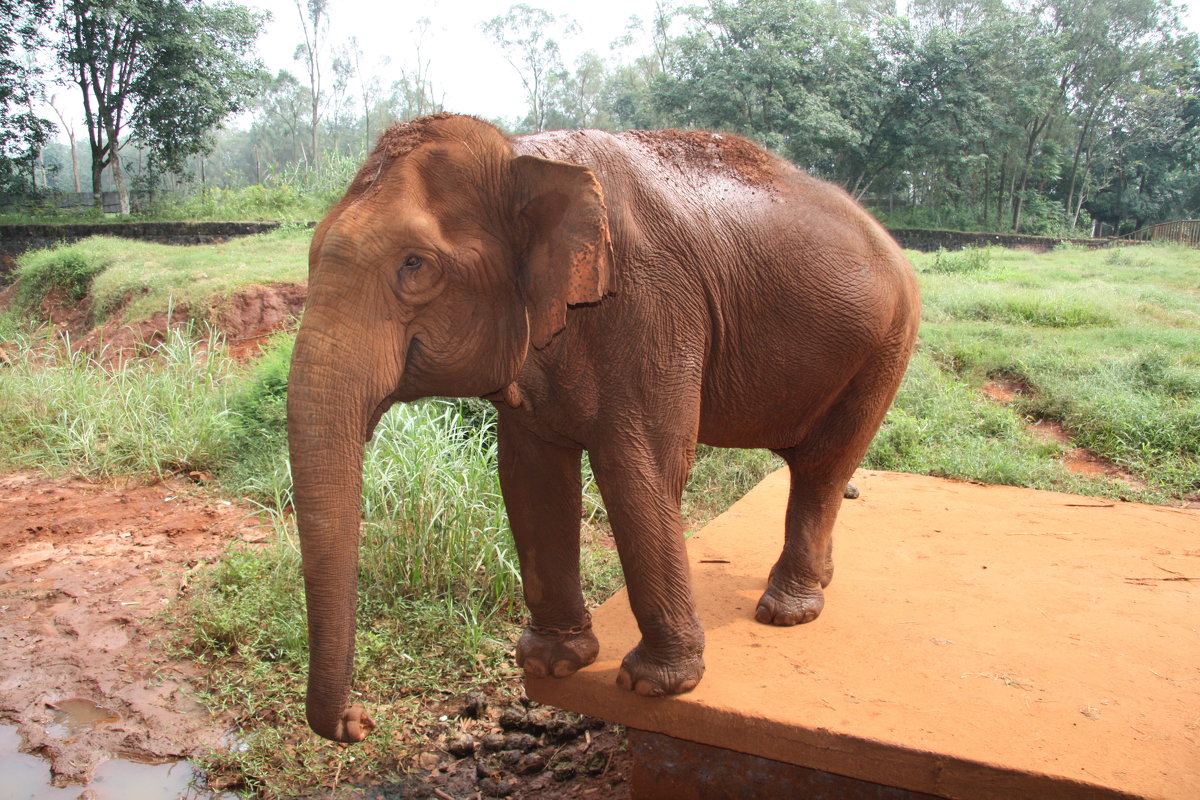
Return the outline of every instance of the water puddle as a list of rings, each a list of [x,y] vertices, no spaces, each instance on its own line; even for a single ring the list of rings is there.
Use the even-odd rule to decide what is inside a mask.
[[[62,739],[72,739],[79,734],[100,725],[116,723],[120,721],[119,715],[89,700],[82,698],[73,698],[53,704],[48,704],[54,717],[53,722],[46,727],[46,733],[53,738]]]
[[[181,761],[158,765],[138,763],[121,759],[111,759],[99,767],[92,782],[85,786],[74,785],[62,788],[52,786],[50,769],[46,761],[34,755],[19,752],[21,737],[14,726],[0,724],[0,774],[3,778],[3,796],[15,800],[75,800],[86,791],[92,792],[88,800],[236,800],[236,795],[227,792],[216,795],[193,786],[198,773],[189,763]],[[76,725],[75,734],[90,726],[113,721],[106,717],[96,716],[99,712],[109,715],[113,713],[84,700],[93,709],[77,705],[64,707],[67,702],[55,704],[56,720],[52,725],[59,726],[71,736],[71,725]],[[67,718],[60,722],[57,717],[60,710]]]

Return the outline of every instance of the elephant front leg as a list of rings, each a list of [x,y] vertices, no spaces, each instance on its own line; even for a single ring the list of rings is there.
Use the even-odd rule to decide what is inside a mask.
[[[692,595],[679,504],[694,453],[691,442],[647,453],[645,439],[624,449],[619,444],[590,452],[591,461],[614,533],[627,584],[630,603],[641,634],[641,641],[624,659],[616,681],[620,686],[646,696],[660,696],[688,692],[698,684],[704,672],[704,634]]]
[[[501,486],[520,562],[526,603],[532,616],[518,644],[515,657],[528,677],[564,677],[595,661],[599,649],[583,599],[579,571],[579,537],[582,509],[581,450],[557,447],[538,438],[508,420],[501,414],[498,435],[498,448]]]

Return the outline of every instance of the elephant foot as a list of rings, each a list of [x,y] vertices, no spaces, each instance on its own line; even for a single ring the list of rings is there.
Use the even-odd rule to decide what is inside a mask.
[[[596,659],[599,649],[598,640],[592,632],[589,621],[585,626],[566,630],[551,629],[533,625],[528,625],[519,642],[516,651],[517,662],[523,669],[525,676],[530,678],[565,677],[590,664]]]
[[[618,686],[643,696],[653,697],[680,694],[690,691],[697,686],[703,675],[705,667],[702,657],[702,646],[692,655],[678,661],[668,662],[659,661],[649,657],[644,646],[640,644],[625,656],[616,680]]]
[[[779,626],[791,626],[811,622],[818,617],[824,607],[824,597],[821,588],[810,588],[797,592],[785,593],[770,584],[759,601],[755,616],[756,620],[761,623]],[[829,582],[824,578],[821,583],[822,587]]]
[[[328,730],[319,721],[315,723],[310,713],[310,727],[320,735],[333,741],[345,743],[355,743],[363,741],[376,726],[373,720],[361,706],[355,705],[346,709],[337,721],[333,730]]]

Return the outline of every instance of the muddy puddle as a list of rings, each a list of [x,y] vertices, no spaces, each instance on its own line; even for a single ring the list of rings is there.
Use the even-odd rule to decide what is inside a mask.
[[[20,752],[21,738],[14,725],[0,725],[0,773],[3,777],[3,795],[14,800],[172,800],[236,800],[236,795],[226,793],[216,794],[196,788],[197,772],[185,760],[153,765],[121,759],[113,759],[100,764],[89,784],[58,787],[51,785],[51,770],[48,761],[35,755]],[[53,723],[47,729],[48,734],[67,733],[89,727],[91,723],[74,719]]]
[[[161,613],[185,597],[193,571],[216,558],[229,542],[240,539],[246,546],[264,537],[256,517],[230,503],[208,496],[188,481],[172,479],[159,484],[118,487],[81,480],[18,473],[0,476],[0,723],[0,798],[59,798],[161,800],[212,798],[212,794],[192,787],[197,775],[188,760],[211,748],[221,747],[233,720],[212,715],[198,703],[193,685],[197,667],[165,653],[171,617]]]

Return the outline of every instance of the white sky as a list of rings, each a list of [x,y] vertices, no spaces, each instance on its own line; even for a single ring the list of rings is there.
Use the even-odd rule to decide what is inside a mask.
[[[329,0],[330,44],[337,46],[355,36],[366,57],[364,64],[379,72],[385,84],[415,66],[416,22],[424,16],[431,22],[427,40],[422,44],[422,60],[428,59],[436,96],[444,99],[445,109],[484,117],[514,119],[525,115],[525,100],[518,74],[504,59],[498,47],[479,30],[482,22],[508,11],[512,0],[432,0],[422,3],[389,3],[376,0]],[[592,48],[605,58],[611,51],[611,43],[623,35],[630,16],[637,14],[647,26],[654,14],[654,0],[605,0],[585,3],[578,0],[525,0],[526,4],[556,14],[566,14],[578,23],[581,32],[559,42],[568,67],[578,55]],[[304,40],[295,0],[240,0],[247,5],[272,12],[272,17],[260,39],[259,55],[272,73],[285,68],[305,81],[303,64],[293,59],[296,46]],[[379,64],[384,56],[391,58],[389,66]]]

